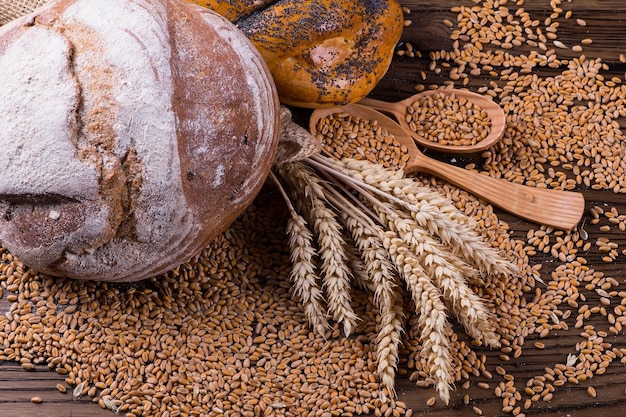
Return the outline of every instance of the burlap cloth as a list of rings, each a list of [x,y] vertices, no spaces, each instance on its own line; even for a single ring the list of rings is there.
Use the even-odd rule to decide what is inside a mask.
[[[49,0],[0,0],[0,26],[5,24],[19,17],[29,13],[44,4]]]

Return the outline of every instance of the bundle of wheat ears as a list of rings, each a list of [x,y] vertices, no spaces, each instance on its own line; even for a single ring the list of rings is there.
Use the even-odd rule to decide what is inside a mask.
[[[394,382],[404,322],[403,287],[407,291],[415,308],[421,333],[422,354],[441,400],[448,403],[454,375],[450,351],[449,314],[459,322],[470,337],[490,347],[499,347],[499,338],[495,331],[490,311],[469,285],[479,283],[481,274],[518,274],[517,268],[504,258],[475,231],[471,219],[464,215],[440,193],[420,184],[414,179],[405,177],[401,170],[391,170],[377,164],[348,158],[340,160],[323,156],[313,142],[315,138],[292,127],[293,131],[281,136],[299,143],[310,141],[304,156],[287,158],[279,156],[271,176],[281,191],[291,213],[287,228],[292,262],[291,278],[295,295],[299,297],[310,326],[323,335],[331,320],[340,324],[347,336],[356,328],[357,317],[350,304],[353,284],[370,289],[381,313],[377,341],[377,371],[383,384],[390,392],[394,392]]]

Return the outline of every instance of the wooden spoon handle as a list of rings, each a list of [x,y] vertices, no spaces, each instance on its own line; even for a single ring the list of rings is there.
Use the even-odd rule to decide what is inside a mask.
[[[585,202],[582,193],[531,187],[498,179],[447,164],[443,162],[421,155],[412,161],[416,162],[405,168],[406,173],[418,171],[430,173],[448,181],[480,197],[498,207],[522,218],[541,224],[567,230],[573,229],[580,221],[585,209]]]

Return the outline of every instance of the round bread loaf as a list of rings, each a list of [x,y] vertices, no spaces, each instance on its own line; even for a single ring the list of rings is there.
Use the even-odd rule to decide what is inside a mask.
[[[31,14],[0,28],[0,170],[0,241],[25,264],[43,273],[74,278],[113,281],[134,281],[163,273],[195,255],[232,222],[253,200],[268,175],[277,147],[279,124],[279,100],[269,71],[256,49],[229,21],[205,8],[175,0],[55,0]]]

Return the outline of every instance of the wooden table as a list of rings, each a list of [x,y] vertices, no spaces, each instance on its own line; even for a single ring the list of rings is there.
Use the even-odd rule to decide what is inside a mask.
[[[396,57],[387,75],[374,92],[373,97],[394,101],[402,99],[414,93],[415,84],[439,85],[448,80],[446,76],[431,71],[428,51],[450,50],[453,44],[449,37],[451,30],[444,22],[445,18],[455,23],[457,15],[449,10],[456,4],[473,5],[471,1],[443,1],[403,0],[402,4],[411,9],[412,25],[406,28],[403,40],[410,43],[422,53],[422,58]],[[0,363],[0,416],[111,416],[110,412],[102,409],[86,397],[77,398],[58,392],[55,387],[64,378],[41,366],[30,372],[23,371],[17,363]],[[582,38],[593,38],[593,44],[584,47],[587,58],[600,57],[610,68],[604,73],[607,78],[614,76],[624,79],[625,64],[619,61],[619,53],[626,53],[626,33],[623,29],[626,18],[626,2],[619,0],[589,1],[563,0],[563,10],[573,10],[573,19],[580,18],[587,22],[586,26],[577,25],[571,20],[559,28],[559,40],[566,44],[573,44]],[[605,374],[576,385],[568,384],[559,388],[550,402],[540,402],[525,412],[526,416],[562,417],[615,416],[626,412],[626,368],[616,360]],[[473,415],[472,404],[480,407],[486,416],[506,415],[502,412],[502,400],[494,396],[493,389],[483,391],[474,384],[467,390],[457,387],[449,407],[439,402],[432,407],[426,406],[426,398],[434,395],[431,388],[421,389],[401,375],[397,382],[398,397],[414,410],[413,415],[446,416],[450,417]],[[524,355],[505,364],[521,384],[529,378],[542,373],[544,368],[563,361],[580,339],[580,331],[571,325],[568,331],[555,333],[542,340],[548,348],[543,350],[536,349],[531,342],[524,345]],[[586,256],[593,268],[619,280],[621,289],[626,290],[626,263],[622,255],[613,263],[604,263],[595,247]],[[608,191],[583,189],[588,208],[598,205],[617,208],[620,213],[626,213],[626,196]],[[548,0],[526,0],[524,8],[537,19],[545,19],[552,11]],[[516,236],[524,236],[528,229],[537,226],[498,211],[502,220],[507,221]],[[602,235],[619,244],[620,248],[626,247],[626,234],[615,232],[603,233],[593,226],[588,228],[590,242]],[[502,363],[497,351],[487,352],[488,362],[492,368]],[[626,335],[622,333],[610,339],[617,346],[626,347]],[[29,401],[35,394],[48,401],[43,409]],[[492,79],[474,79],[467,87],[475,90]],[[532,262],[554,262],[547,256],[537,255]],[[598,392],[595,398],[587,394],[587,386],[594,386]],[[540,68],[537,73],[542,76],[551,76],[550,68]],[[462,396],[469,393],[471,400],[469,407],[462,404]],[[0,311],[6,311],[8,304],[4,298],[0,303]],[[565,56],[576,56],[576,52],[558,51]],[[621,129],[626,128],[626,120],[620,120]],[[555,74],[563,69],[555,69]],[[426,78],[422,79],[422,70]]]

